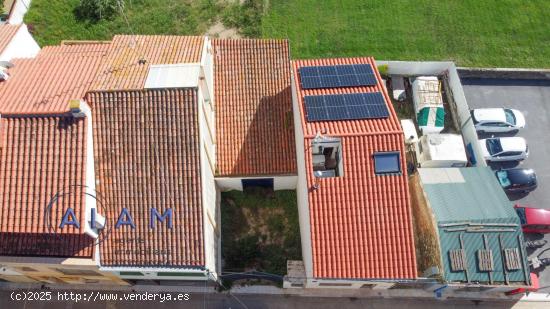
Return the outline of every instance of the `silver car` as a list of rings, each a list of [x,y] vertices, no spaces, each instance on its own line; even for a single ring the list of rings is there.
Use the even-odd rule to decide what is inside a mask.
[[[475,127],[478,132],[497,133],[503,133],[516,131],[525,127],[525,116],[519,111],[514,109],[500,108],[484,108],[480,109],[475,109],[471,110],[472,119]]]
[[[520,161],[526,159],[529,153],[527,144],[524,138],[520,137],[503,137],[499,138],[491,138],[479,140],[479,144],[482,149],[485,160],[494,162],[511,161]]]

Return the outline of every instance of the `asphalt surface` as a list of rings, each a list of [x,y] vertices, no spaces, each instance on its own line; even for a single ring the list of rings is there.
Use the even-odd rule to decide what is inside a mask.
[[[415,299],[351,298],[347,297],[343,298],[285,296],[281,295],[245,295],[233,296],[225,294],[190,294],[188,300],[178,301],[132,301],[128,300],[106,301],[90,301],[58,300],[57,291],[52,291],[52,300],[14,301],[10,299],[15,291],[0,291],[0,308],[17,309],[21,308],[30,309],[42,309],[81,308],[98,309],[102,308],[109,309],[132,309],[153,308],[157,309],[180,308],[230,308],[234,309],[247,308],[289,308],[304,309],[345,308],[392,308],[422,309],[453,308],[460,309],[465,308],[545,308],[549,303],[531,303],[511,301],[480,301],[449,299],[445,300],[425,299]],[[175,297],[175,293],[170,293]]]
[[[518,166],[533,168],[537,174],[538,182],[538,188],[531,193],[519,195],[509,195],[509,199],[515,203],[533,207],[550,209],[550,80],[510,80],[488,79],[463,79],[462,82],[465,95],[470,108],[499,107],[513,108],[521,111],[526,116],[526,127],[514,135],[524,137],[527,141],[530,153],[528,158]],[[542,270],[534,271],[539,274],[541,292],[550,293],[550,265]],[[542,238],[548,241],[547,245],[534,251],[528,250],[530,256],[550,257],[550,233]],[[496,164],[491,165],[494,169],[512,167],[517,164]],[[526,239],[540,239],[540,235],[526,235]],[[484,139],[487,136],[479,136]]]

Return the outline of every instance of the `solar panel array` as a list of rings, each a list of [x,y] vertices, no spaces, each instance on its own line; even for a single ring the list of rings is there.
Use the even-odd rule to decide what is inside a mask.
[[[307,118],[308,122],[316,121],[339,120],[353,120],[362,119],[385,118],[389,117],[389,113],[383,95],[379,92],[373,92],[369,93],[358,93],[346,94],[304,96]]]
[[[299,68],[300,78],[302,89],[338,88],[344,87],[365,86],[371,86],[376,85],[377,82],[376,77],[370,65],[371,64],[354,64],[352,65],[318,66],[309,66]]]

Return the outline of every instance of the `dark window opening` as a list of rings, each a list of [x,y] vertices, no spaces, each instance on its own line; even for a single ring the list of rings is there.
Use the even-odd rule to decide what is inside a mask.
[[[243,191],[245,191],[251,188],[261,188],[273,190],[274,188],[274,179],[272,178],[263,178],[261,179],[242,179],[242,183]]]
[[[353,284],[349,283],[319,283],[319,286],[326,286],[341,287],[350,286]]]
[[[122,276],[144,276],[143,273],[139,272],[127,271],[121,271],[120,274]]]
[[[182,277],[203,277],[206,275],[202,273],[198,273],[178,272],[159,272],[158,271],[157,276],[163,277],[162,276]]]

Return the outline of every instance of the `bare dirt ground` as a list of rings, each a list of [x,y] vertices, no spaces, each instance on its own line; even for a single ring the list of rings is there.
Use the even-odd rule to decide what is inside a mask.
[[[239,34],[237,29],[233,28],[226,28],[221,21],[219,21],[215,23],[207,30],[206,35],[211,37],[218,38],[226,39],[241,38]]]

